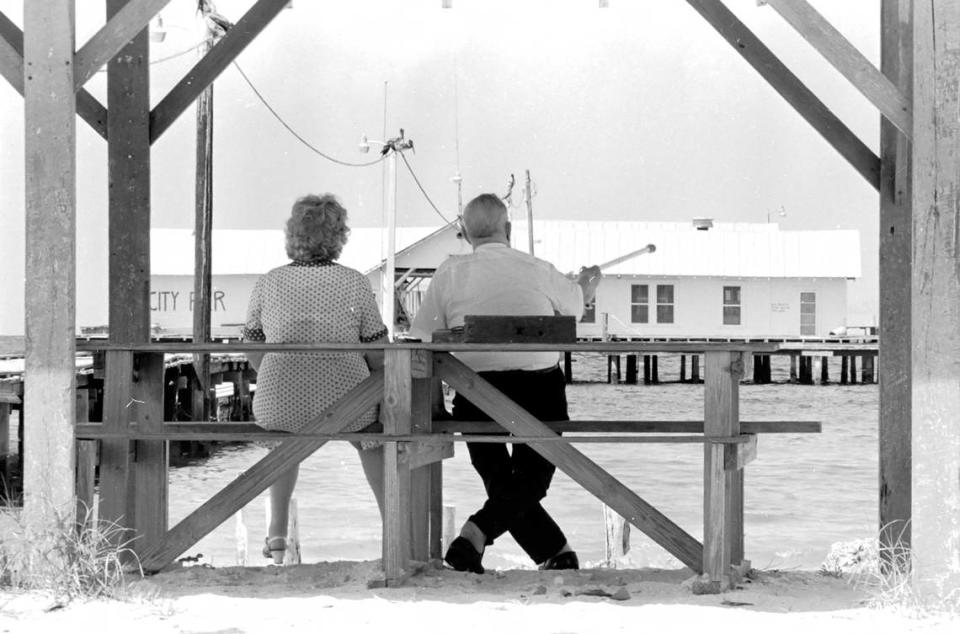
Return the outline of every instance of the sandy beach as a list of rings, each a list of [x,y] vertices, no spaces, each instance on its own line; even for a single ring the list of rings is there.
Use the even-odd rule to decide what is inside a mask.
[[[688,570],[625,570],[603,569],[555,572],[511,570],[475,575],[428,566],[397,588],[379,588],[379,562],[330,562],[289,567],[212,568],[197,566],[167,572],[131,583],[121,599],[78,600],[61,607],[42,594],[0,592],[0,633],[55,631],[167,633],[243,633],[309,631],[344,632],[504,632],[545,633],[634,632],[748,631],[863,632],[956,632],[960,622],[954,617],[912,615],[890,606],[876,607],[869,593],[844,578],[825,576],[812,571],[759,571],[733,590],[717,595],[694,595],[690,588]]]

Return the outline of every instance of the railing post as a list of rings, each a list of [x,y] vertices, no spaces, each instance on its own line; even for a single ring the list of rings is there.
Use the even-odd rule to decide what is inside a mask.
[[[742,471],[727,470],[725,458],[726,445],[709,441],[711,437],[737,436],[740,432],[738,395],[739,381],[743,371],[742,353],[722,351],[705,353],[705,391],[704,434],[707,438],[704,448],[704,532],[703,569],[711,592],[719,592],[731,586],[730,563],[740,564],[743,557],[742,534]]]
[[[410,501],[411,483],[409,463],[401,459],[400,451],[401,443],[387,440],[384,444],[384,495],[385,501],[383,563],[387,584],[396,583],[402,579],[409,564],[411,539],[410,528]],[[395,349],[385,350],[384,395],[381,414],[384,436],[412,433],[412,349]]]
[[[129,529],[135,526],[134,507],[130,499],[130,488],[129,467],[131,460],[131,442],[127,438],[106,439],[101,442],[99,519]],[[103,417],[104,432],[128,433],[132,414],[129,407],[132,403],[133,353],[127,350],[111,350],[106,352]],[[125,543],[132,535],[120,530],[110,532],[119,543]]]
[[[441,486],[442,482],[442,462],[438,461],[411,469],[411,530],[412,534],[411,555],[414,560],[425,561],[432,557],[439,558],[440,544],[440,514],[442,510]],[[414,433],[428,433],[432,430],[431,401],[431,389],[433,385],[432,370],[432,353],[428,351],[412,351],[411,416],[411,428]],[[417,444],[410,444],[411,448],[416,448]]]
[[[132,545],[137,552],[141,552],[146,548],[159,542],[168,528],[168,469],[169,441],[163,440],[135,441],[135,466],[134,527],[138,538]],[[162,432],[164,420],[164,355],[160,353],[144,353],[136,355],[136,369],[132,391],[138,428],[144,432]]]

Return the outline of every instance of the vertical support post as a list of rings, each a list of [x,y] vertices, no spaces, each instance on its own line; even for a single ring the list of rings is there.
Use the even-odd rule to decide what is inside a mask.
[[[567,384],[573,383],[572,368],[572,353],[569,351],[564,351],[564,370],[565,380]]]
[[[103,521],[130,529],[135,526],[135,505],[128,498],[130,484],[131,442],[125,438],[115,439],[105,439],[101,442],[99,518]],[[104,386],[103,431],[115,433],[127,433],[133,416],[130,406],[133,402],[133,352],[111,350],[106,353],[106,374]],[[131,536],[124,531],[116,531],[116,543],[123,543]]]
[[[880,176],[879,265],[879,327],[882,334],[879,349],[881,361],[877,378],[879,385],[879,518],[881,555],[891,561],[903,561],[902,553],[909,551],[911,539],[911,411],[912,373],[911,361],[912,339],[911,313],[912,297],[912,174],[910,141],[885,118],[881,118],[880,135],[881,172]],[[900,90],[909,103],[913,100],[913,27],[912,4],[909,0],[881,0],[881,70]]]
[[[654,385],[659,383],[658,366],[658,355],[654,354],[655,355],[651,355],[651,381]]]
[[[435,516],[432,512],[436,506],[442,507],[441,491],[435,490],[433,486],[435,477],[442,477],[442,470],[438,476],[434,472],[434,468],[442,465],[441,460],[411,470],[411,501],[410,505],[412,541],[411,546],[411,555],[414,560],[425,561],[431,557],[431,552],[439,552],[439,513]],[[411,405],[411,430],[416,433],[428,433],[432,430],[431,403],[431,391],[433,387],[432,368],[432,354],[428,351],[413,351],[411,363],[412,384]],[[439,497],[439,506],[435,502],[434,497]],[[432,530],[436,522],[437,531]]]
[[[643,381],[645,385],[651,384],[651,360],[650,355],[645,354],[643,357]]]
[[[700,354],[692,354],[691,357],[691,382],[695,383],[700,382]]]
[[[847,385],[849,381],[849,364],[848,355],[841,355],[841,376],[840,381],[841,385]]]
[[[861,382],[865,384],[870,384],[874,382],[874,356],[866,354],[862,356],[861,375]]]
[[[912,487],[912,533],[913,575],[915,587],[925,594],[934,594],[944,598],[960,586],[960,480],[960,430],[956,417],[960,407],[960,369],[956,363],[960,353],[960,219],[956,218],[960,202],[960,92],[960,4],[949,0],[931,0],[927,2],[913,2],[913,77],[914,123],[912,158],[913,174],[912,191],[913,243],[911,340],[912,344],[912,444],[914,451]]]
[[[136,493],[135,497],[134,528],[139,538],[133,545],[136,552],[142,552],[157,543],[168,530],[168,490],[169,442],[165,440],[140,441],[135,442],[135,479]],[[164,420],[164,355],[160,353],[144,353],[136,356],[135,381],[132,392],[136,407],[136,417],[139,430],[146,432],[162,432]]]
[[[199,95],[196,106],[195,219],[195,233],[194,285],[192,306],[193,312],[193,342],[208,343],[211,337],[212,281],[213,166],[214,105],[214,87],[211,82]],[[205,422],[211,420],[212,404],[210,369],[210,357],[208,353],[194,354],[194,367],[203,395],[199,412],[194,412]],[[200,0],[201,19],[205,22],[206,42],[203,49],[206,54],[212,47],[214,34],[209,26],[207,14],[210,8],[205,0]]]
[[[26,342],[24,411],[30,418],[22,461],[24,477],[24,513],[27,520],[52,529],[57,526],[58,518],[73,515],[75,487],[75,404],[76,208],[76,104],[73,65],[75,45],[73,0],[24,3],[25,186],[26,200],[25,328]]]
[[[85,440],[77,442],[77,474],[76,478],[77,512],[76,521],[79,527],[85,526],[88,520],[93,520],[92,512],[94,507],[95,483],[95,476],[98,442],[94,440]],[[77,422],[89,422],[89,392],[85,389],[78,389],[76,395],[76,414]]]
[[[822,385],[826,385],[830,383],[829,374],[829,357],[824,355],[821,359],[821,374],[820,381]]]
[[[681,383],[686,382],[686,355],[680,355],[680,377],[679,379]]]
[[[150,159],[149,118],[150,110],[148,33],[144,28],[107,64],[108,147],[109,336],[112,343],[148,343],[150,336]],[[129,498],[134,481],[129,474],[132,443],[125,439],[114,439],[101,442],[100,499],[100,518],[132,529],[135,525],[134,501]],[[105,429],[114,432],[126,432],[134,415],[131,407],[134,356],[129,351],[107,352],[104,415]],[[128,0],[107,0],[107,17],[112,18],[128,4]],[[116,538],[122,542],[131,536],[118,531]]]
[[[636,384],[638,379],[637,358],[637,354],[628,353],[626,356],[626,371],[625,382],[628,384]]]
[[[857,355],[849,355],[849,384],[857,384]]]
[[[409,465],[400,459],[400,443],[388,440],[384,445],[384,492],[385,502],[383,562],[387,584],[400,580],[406,572],[410,557],[410,504],[411,482]],[[411,433],[412,424],[412,350],[388,349],[385,353],[385,370],[384,397],[381,414],[385,436]]]
[[[742,353],[725,351],[705,353],[705,392],[704,433],[708,440],[704,447],[704,556],[703,568],[714,591],[725,589],[730,586],[730,566],[732,562],[731,555],[735,550],[742,559],[742,498],[739,494],[741,484],[738,471],[725,469],[725,444],[708,442],[710,437],[736,436],[740,434],[739,411],[739,382],[743,369]]]
[[[790,362],[789,379],[792,384],[798,382],[798,374],[797,369],[798,353],[790,353]]]

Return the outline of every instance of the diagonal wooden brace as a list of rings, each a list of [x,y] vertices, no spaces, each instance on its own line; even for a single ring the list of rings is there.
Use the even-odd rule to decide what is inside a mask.
[[[703,548],[695,539],[640,497],[571,445],[561,442],[540,443],[532,441],[529,446],[547,459],[690,568],[699,573],[703,565]],[[460,393],[499,423],[508,431],[520,436],[543,435],[555,435],[550,428],[507,397],[461,362],[447,353],[435,353],[435,372]]]
[[[111,18],[74,56],[74,77],[75,87],[78,91],[94,74],[123,49],[123,47],[148,25],[150,20],[171,0],[129,0],[126,5]]]
[[[293,439],[285,441],[171,529],[160,542],[145,548],[141,556],[142,567],[147,571],[158,571],[170,563],[183,552],[229,518],[273,483],[286,470],[303,461],[327,442]],[[304,431],[320,433],[336,433],[376,405],[383,396],[383,371],[377,371],[305,426]]]

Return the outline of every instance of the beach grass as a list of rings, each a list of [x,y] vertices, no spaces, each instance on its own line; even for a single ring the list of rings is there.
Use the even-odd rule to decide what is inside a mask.
[[[142,573],[124,529],[108,522],[97,520],[89,509],[80,522],[76,521],[73,513],[58,514],[54,526],[38,527],[26,520],[21,510],[9,507],[0,507],[0,525],[4,530],[0,532],[0,589],[42,592],[51,596],[56,604],[64,604],[76,599],[122,596],[129,576],[140,577]]]

